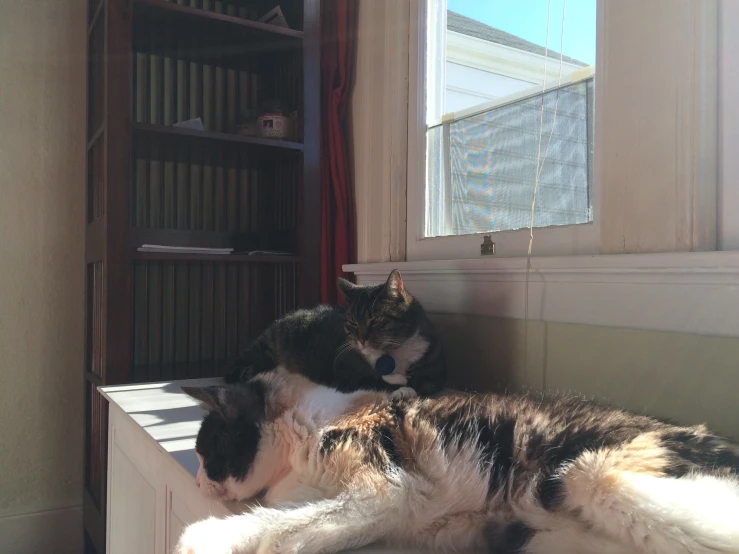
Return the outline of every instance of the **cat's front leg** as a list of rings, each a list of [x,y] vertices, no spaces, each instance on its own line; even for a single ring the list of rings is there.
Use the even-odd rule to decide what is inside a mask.
[[[418,396],[416,392],[413,388],[406,386],[402,386],[397,389],[391,393],[391,398],[413,398]]]
[[[183,533],[174,554],[250,554],[254,552],[259,543],[259,536],[265,526],[263,521],[248,513],[223,519],[211,518],[197,522],[188,526]]]
[[[274,510],[262,509],[255,511],[264,513],[269,522],[260,537],[256,554],[329,554],[357,548],[377,541],[393,533],[393,527],[398,518],[393,518],[390,506],[382,506],[383,502],[376,498],[355,499],[347,496],[315,502],[305,506],[288,510]]]

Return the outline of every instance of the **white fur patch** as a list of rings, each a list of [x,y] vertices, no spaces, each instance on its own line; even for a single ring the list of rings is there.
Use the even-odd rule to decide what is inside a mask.
[[[296,406],[295,411],[299,411],[303,417],[320,425],[322,425],[338,417],[346,411],[350,403],[355,397],[364,392],[354,393],[343,393],[336,390],[321,385],[317,385],[306,393]]]
[[[397,349],[390,353],[395,361],[396,366],[394,372],[399,374],[406,375],[410,366],[422,358],[426,352],[429,345],[428,341],[416,333],[406,341]]]
[[[407,376],[410,366],[420,360],[426,352],[429,345],[428,341],[416,333],[404,342],[403,345],[391,351],[385,352],[381,350],[370,346],[357,344],[355,346],[373,368],[375,366],[378,359],[385,354],[391,355],[395,363],[395,368],[392,374],[383,376],[382,379],[389,384],[403,386],[407,384]]]
[[[400,387],[400,388],[392,392],[391,395],[392,398],[413,398],[417,396],[416,392],[413,388],[409,387]]]
[[[728,553],[739,554],[739,484],[734,479],[700,475],[677,478],[658,477],[646,474],[622,472],[601,474],[596,470],[591,473],[579,470],[571,475],[569,470],[566,478],[571,484],[566,503],[569,507],[578,509],[584,518],[597,529],[624,544],[631,544],[639,552],[650,554],[691,554]]]

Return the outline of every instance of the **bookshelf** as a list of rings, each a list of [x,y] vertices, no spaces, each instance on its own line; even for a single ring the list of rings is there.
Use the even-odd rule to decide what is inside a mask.
[[[88,0],[88,144],[86,260],[87,290],[86,312],[84,521],[86,552],[104,553],[106,520],[107,407],[96,386],[220,375],[223,362],[238,352],[276,318],[295,307],[314,305],[319,301],[320,209],[320,0]],[[240,135],[236,128],[242,114],[253,113],[270,99],[278,99],[286,114],[295,110],[299,124],[288,141]],[[233,254],[139,251],[142,244],[233,249]],[[256,20],[279,3],[290,29],[261,23]],[[177,123],[200,117],[204,130],[172,126]]]

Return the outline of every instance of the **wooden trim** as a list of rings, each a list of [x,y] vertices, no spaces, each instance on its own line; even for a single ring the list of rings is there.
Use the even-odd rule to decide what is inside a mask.
[[[299,194],[298,242],[300,255],[302,259],[299,276],[298,305],[302,307],[314,306],[320,302],[321,220],[321,81],[320,62],[321,50],[320,46],[321,34],[321,0],[304,0],[304,12],[303,21],[305,37],[303,51],[304,81],[303,85],[304,121],[303,179]]]
[[[739,96],[739,58],[736,54],[739,50],[739,33],[735,32],[739,25],[739,2],[732,0],[719,0],[719,87],[718,91],[719,103],[718,123],[719,127],[718,179],[719,183],[718,214],[718,250],[739,250],[739,219],[736,212],[739,205],[739,158],[739,107],[736,100]]]
[[[106,552],[105,526],[105,517],[101,510],[99,510],[86,487],[83,493],[83,523],[85,532],[91,541],[97,553],[101,554]]]
[[[596,121],[596,134],[599,127],[607,131],[600,142],[596,139],[595,150],[604,152],[599,169],[601,202],[601,253],[611,253],[715,250],[716,245],[717,81],[717,5],[715,0],[694,0],[678,3],[667,0],[656,0],[647,3],[603,0],[606,29],[603,44],[604,59],[598,68],[596,90],[605,89],[602,118]]]
[[[104,256],[105,248],[105,220],[102,218],[98,218],[89,223],[86,228],[85,238],[86,242],[86,264],[102,261]]]

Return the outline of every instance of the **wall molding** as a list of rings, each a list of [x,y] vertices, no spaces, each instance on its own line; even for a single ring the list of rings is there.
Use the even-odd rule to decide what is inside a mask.
[[[83,529],[82,524],[83,518],[82,505],[66,508],[0,518],[0,552],[18,554],[37,554],[43,552],[53,552],[59,554],[77,554],[83,551]]]
[[[528,289],[528,318],[532,320],[721,336],[739,337],[739,251],[686,253],[544,257],[531,259]],[[399,269],[408,288],[430,312],[470,314],[504,318],[525,319],[526,295],[526,258],[498,258],[345,265],[345,271],[353,272],[362,284],[382,282],[391,269]]]

